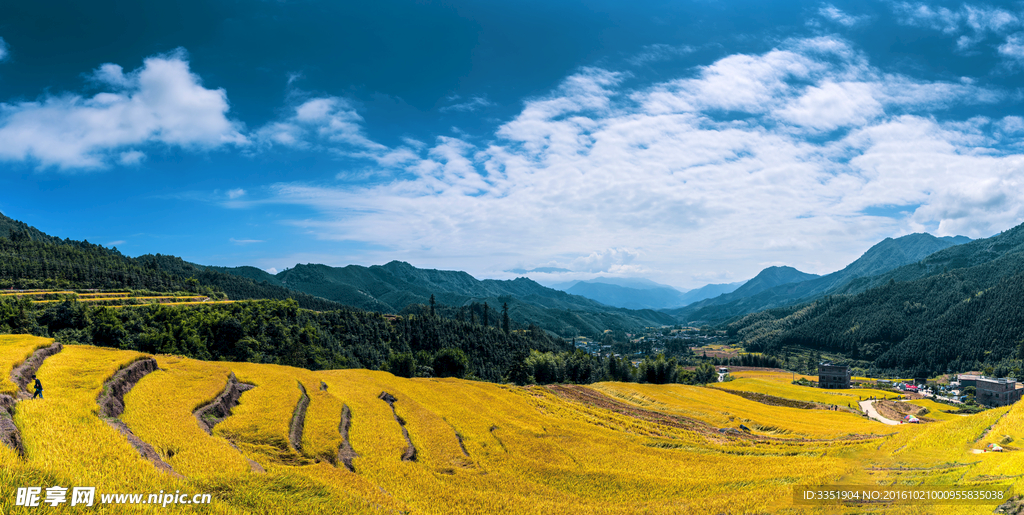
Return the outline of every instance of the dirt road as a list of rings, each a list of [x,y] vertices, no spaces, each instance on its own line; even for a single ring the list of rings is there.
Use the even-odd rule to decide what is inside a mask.
[[[874,400],[868,400],[866,401],[861,401],[859,404],[862,410],[867,413],[868,417],[888,425],[899,425],[899,422],[891,420],[880,415],[874,407]]]

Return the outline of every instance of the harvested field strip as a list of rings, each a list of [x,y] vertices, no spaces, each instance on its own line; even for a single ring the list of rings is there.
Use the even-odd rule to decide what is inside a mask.
[[[617,413],[647,421],[695,432],[709,436],[714,436],[717,432],[715,428],[701,421],[679,416],[673,416],[662,413],[633,406],[613,399],[596,391],[583,386],[571,385],[551,385],[546,387],[560,397],[571,401],[601,408]]]
[[[121,432],[140,454],[151,462],[158,468],[177,477],[181,477],[169,464],[165,462],[152,446],[136,436],[126,424],[119,418],[124,411],[124,397],[135,385],[138,381],[157,368],[157,361],[151,357],[141,357],[118,371],[104,383],[102,392],[96,401],[100,408],[97,415],[112,427]]]
[[[403,436],[408,444],[401,456],[402,461],[416,461],[417,451],[410,438],[408,431],[405,426],[405,420],[398,415],[394,405],[397,400],[398,399],[386,392],[382,392],[378,397],[385,402],[391,407],[395,421],[400,425]]]
[[[212,428],[231,414],[231,409],[237,406],[242,393],[254,387],[254,385],[246,383],[240,383],[232,372],[230,373],[225,388],[214,400],[195,409],[193,413],[199,424],[208,434],[212,434]]]
[[[170,303],[202,302],[209,297],[201,296],[160,296],[156,297],[122,297],[100,298],[80,298],[76,299],[78,302],[96,304],[100,304],[104,302],[121,305],[132,305],[132,303],[143,304],[150,304],[157,303],[161,304]],[[65,300],[36,300],[32,303],[40,304],[62,302]]]
[[[343,405],[342,409],[341,418],[339,425],[338,430],[342,437],[342,444],[338,446],[337,463],[341,463],[352,472],[356,472],[352,460],[359,456],[352,447],[348,437],[352,418],[351,411],[347,405]]]
[[[159,369],[149,374],[125,396],[125,412],[121,417],[139,437],[152,445],[166,462],[178,472],[190,478],[204,478],[227,474],[244,474],[252,470],[263,470],[258,464],[254,467],[239,450],[235,449],[229,441],[219,436],[211,436],[207,430],[228,415],[239,400],[245,401],[241,394],[253,386],[233,380],[229,363],[207,362],[171,356],[156,356]]]
[[[41,297],[47,295],[73,295],[77,293],[73,291],[25,291],[27,292],[4,293],[0,294],[0,296],[25,297],[25,296],[32,297],[37,296]]]
[[[24,446],[22,442],[20,432],[13,419],[15,410],[16,401],[12,396],[5,394],[0,394],[0,443],[17,453],[19,457],[24,457],[25,453]]]
[[[754,392],[735,390],[722,389],[722,391],[743,397],[744,398],[767,405],[788,407],[802,409],[824,409],[824,406],[816,403],[803,401],[792,400]]]
[[[298,381],[298,387],[302,394],[294,410],[291,421],[289,431],[289,439],[292,446],[297,452],[302,453],[302,440],[307,408],[309,405],[310,399],[303,384]]]
[[[217,301],[210,300],[206,301],[186,302],[172,302],[156,303],[134,304],[115,305],[105,306],[112,308],[128,308],[139,307],[137,308],[150,307],[156,305],[172,307],[175,306],[179,306],[217,304],[225,304],[238,302],[240,301],[227,300]]]

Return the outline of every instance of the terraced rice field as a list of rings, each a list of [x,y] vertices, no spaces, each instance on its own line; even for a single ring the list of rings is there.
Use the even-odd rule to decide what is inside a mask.
[[[35,304],[47,304],[63,302],[69,299],[94,306],[101,306],[115,308],[121,308],[131,306],[143,306],[155,304],[179,306],[202,304],[221,304],[235,302],[230,300],[223,300],[215,301],[205,296],[199,295],[163,295],[133,296],[132,292],[95,292],[89,291],[81,292],[57,290],[27,290],[15,292],[0,293],[0,297],[4,296],[29,298]]]
[[[842,407],[856,408],[858,400],[870,398],[894,399],[900,397],[899,393],[891,391],[871,389],[859,389],[833,390],[790,384],[788,373],[784,381],[777,378],[767,377],[742,377],[728,382],[716,383],[712,386],[725,390],[760,393],[777,397],[827,405],[836,405]]]
[[[156,368],[123,384],[108,382],[119,370],[143,357],[137,352],[71,345],[44,360],[37,373],[47,388],[44,400],[22,400],[14,407],[14,419],[25,445],[24,456],[0,444],[0,513],[30,513],[51,509],[14,507],[18,486],[96,486],[99,493],[209,492],[213,502],[208,506],[98,506],[63,510],[86,513],[285,513],[548,514],[811,513],[864,512],[863,508],[796,506],[792,501],[793,485],[840,484],[1016,484],[1024,461],[1014,444],[1024,437],[1024,409],[1017,406],[920,425],[886,426],[851,412],[766,405],[720,389],[685,386],[614,383],[520,387],[454,379],[406,379],[368,370],[310,371],[275,365],[198,361],[175,356],[154,356]],[[50,339],[0,335],[0,367],[7,372]],[[100,394],[125,390],[122,413],[110,421],[98,417]],[[923,506],[911,510],[920,513],[990,513],[995,506]],[[734,380],[748,385],[775,384],[774,393],[807,397],[807,393],[761,377]],[[117,419],[154,452],[147,458],[114,426]],[[1007,452],[974,454],[991,442],[1002,442]],[[907,505],[870,508],[873,513],[907,513]]]

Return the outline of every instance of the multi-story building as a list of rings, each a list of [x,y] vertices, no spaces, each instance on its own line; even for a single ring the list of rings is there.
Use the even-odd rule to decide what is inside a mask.
[[[819,366],[819,376],[818,385],[820,388],[835,389],[846,389],[850,388],[851,372],[849,366],[843,365],[834,365],[827,363],[821,363]]]
[[[1014,403],[1021,399],[1021,394],[1024,389],[1018,389],[1016,379],[1012,378],[996,378],[978,377],[976,380],[976,401],[981,404],[988,406],[1005,406]]]

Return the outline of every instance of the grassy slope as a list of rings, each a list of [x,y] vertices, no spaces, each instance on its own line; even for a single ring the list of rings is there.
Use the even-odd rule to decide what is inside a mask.
[[[0,489],[11,494],[0,497],[0,512],[13,513],[14,489],[25,485],[97,486],[100,492],[146,493],[158,490],[213,493],[218,502],[196,513],[647,513],[790,512],[791,485],[916,480],[934,483],[984,482],[1014,474],[1022,464],[1019,452],[970,454],[990,441],[1023,438],[1024,405],[918,426],[886,427],[851,413],[766,406],[719,390],[678,385],[598,384],[586,390],[608,393],[608,407],[571,401],[544,387],[518,387],[450,379],[400,379],[383,372],[348,370],[314,372],[279,366],[197,361],[170,356],[156,356],[161,369],[143,378],[127,396],[123,420],[187,479],[174,479],[141,458],[121,436],[94,415],[97,395],[104,379],[137,356],[134,352],[70,345],[44,363],[38,374],[47,385],[46,400],[20,402],[15,415],[28,449],[27,461],[0,447]],[[258,387],[243,394],[234,415],[208,435],[197,427],[191,411],[216,396],[231,372]],[[351,408],[355,473],[316,459],[339,445],[340,405]],[[296,383],[302,383],[312,398],[301,452],[287,444],[287,426],[300,393]],[[399,459],[406,443],[390,407],[377,397],[386,391],[398,399],[394,406],[419,453],[415,462]],[[664,424],[628,414],[623,408],[670,417],[686,424]],[[714,427],[755,426],[755,436],[721,434]],[[31,348],[23,337],[0,336],[0,348]],[[942,513],[990,512],[992,507],[942,507]],[[267,473],[250,472],[245,457],[263,464]],[[6,353],[1,368],[9,370],[20,351]],[[91,508],[89,513],[121,513],[129,510]],[[773,379],[784,395],[788,376]],[[834,510],[794,509],[794,513],[826,513]],[[230,439],[240,443],[241,452],[228,445]],[[985,427],[994,429],[978,441]]]

